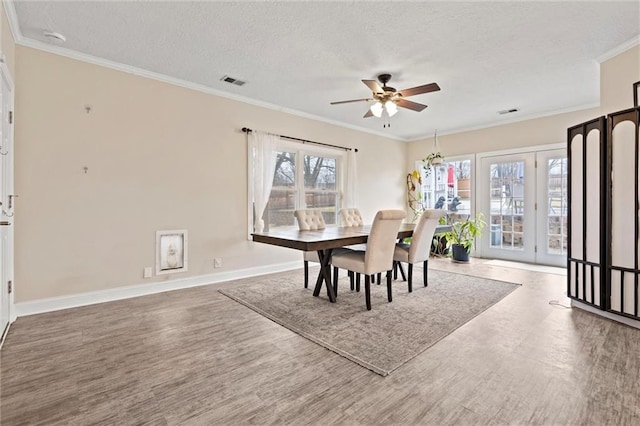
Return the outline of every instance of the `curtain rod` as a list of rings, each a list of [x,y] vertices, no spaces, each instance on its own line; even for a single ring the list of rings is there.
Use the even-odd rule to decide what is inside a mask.
[[[335,145],[312,141],[288,136],[284,135],[278,135],[279,137],[297,141],[304,143],[308,143],[335,148],[342,149],[348,151],[354,150],[354,152],[358,152],[358,149],[354,148],[351,148]],[[240,130],[245,133],[251,133],[252,129],[245,127]]]

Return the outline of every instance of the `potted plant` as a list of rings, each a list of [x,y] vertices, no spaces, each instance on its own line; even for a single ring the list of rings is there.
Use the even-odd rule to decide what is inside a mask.
[[[444,156],[439,152],[434,152],[426,156],[422,161],[424,165],[423,168],[425,172],[426,177],[430,176],[431,172],[433,166],[437,166],[442,164],[444,160]]]
[[[444,156],[439,152],[433,152],[435,153],[431,153],[424,158],[423,161],[426,165],[426,167],[428,167],[442,164],[444,160]]]
[[[444,156],[440,153],[438,149],[437,136],[437,128],[434,135],[434,140],[433,151],[429,154],[422,160],[424,164],[424,169],[426,173],[426,176],[429,176],[431,171],[431,167],[441,165],[444,161]]]
[[[447,248],[449,248],[453,261],[458,262],[468,262],[470,253],[475,243],[475,239],[480,237],[483,229],[486,224],[483,219],[482,213],[478,213],[475,218],[469,217],[466,219],[456,221],[451,224],[451,230],[442,234],[447,240]]]

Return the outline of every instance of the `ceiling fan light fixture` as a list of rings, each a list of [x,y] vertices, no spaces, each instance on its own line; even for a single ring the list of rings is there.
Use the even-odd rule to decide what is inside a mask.
[[[418,112],[422,111],[428,106],[405,99],[407,97],[441,90],[437,83],[432,83],[398,91],[394,88],[386,85],[391,79],[391,74],[382,74],[378,76],[378,81],[382,83],[382,87],[374,80],[361,80],[372,92],[369,98],[347,100],[343,101],[331,102],[331,105],[345,104],[356,102],[374,102],[363,116],[365,119],[371,117],[384,118],[389,118],[395,115],[400,107]]]
[[[394,116],[397,112],[398,110],[397,105],[392,101],[389,101],[385,102],[385,108],[389,116],[390,117]]]
[[[379,101],[378,101],[370,107],[370,110],[373,115],[378,118],[382,117],[383,108],[383,104]]]

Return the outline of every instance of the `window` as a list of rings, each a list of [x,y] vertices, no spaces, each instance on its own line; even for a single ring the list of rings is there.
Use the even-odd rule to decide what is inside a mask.
[[[341,166],[343,162],[344,153],[332,150],[314,149],[304,145],[282,141],[278,149],[272,189],[262,218],[265,224],[264,231],[280,227],[297,227],[294,215],[294,210],[302,208],[318,209],[322,211],[325,222],[329,225],[337,224],[337,217],[340,206],[341,192]]]
[[[418,162],[418,170],[422,170],[422,204],[424,209],[445,209],[449,214],[468,215],[472,214],[472,192],[471,187],[472,165],[471,159],[460,158],[449,161],[440,165],[432,167],[426,171],[422,162]]]
[[[265,224],[265,231],[268,231],[270,227],[283,226],[291,226],[295,224],[295,220],[293,213],[296,207],[297,192],[296,185],[296,152],[279,151],[277,155],[273,184],[268,202],[263,215],[263,219]]]

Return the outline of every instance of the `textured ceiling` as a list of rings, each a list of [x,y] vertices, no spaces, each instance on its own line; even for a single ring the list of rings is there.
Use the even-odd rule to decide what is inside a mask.
[[[596,105],[599,101],[599,65],[594,59],[640,34],[640,2],[294,2],[100,2],[92,1],[56,2],[14,1],[20,31],[25,39],[44,41],[42,30],[58,31],[67,37],[64,48],[209,87],[221,91],[405,141],[432,135],[436,127],[441,134],[461,129],[493,125],[521,118]],[[365,102],[332,106],[329,102],[369,97],[371,93],[360,79],[375,79],[382,71],[394,74],[390,85],[399,90],[436,81],[443,90],[410,98],[430,106],[421,113],[402,109],[391,120],[391,127],[383,130],[380,118],[361,118],[369,106]],[[219,81],[225,74],[248,82],[241,87]],[[519,107],[519,113],[499,117],[496,111]]]

